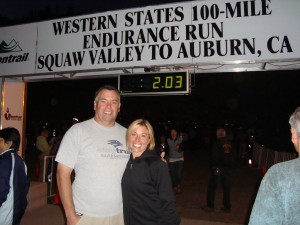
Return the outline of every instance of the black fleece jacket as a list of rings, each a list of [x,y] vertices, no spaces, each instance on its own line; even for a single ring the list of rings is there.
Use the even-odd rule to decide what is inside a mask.
[[[131,155],[122,178],[123,209],[125,225],[180,225],[180,218],[176,209],[175,199],[173,194],[171,182],[167,164],[161,160],[159,156],[154,151],[146,150],[141,156],[134,159],[132,155]]]

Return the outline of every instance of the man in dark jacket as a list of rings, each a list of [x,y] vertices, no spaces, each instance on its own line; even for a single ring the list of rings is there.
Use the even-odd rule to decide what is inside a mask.
[[[23,160],[17,153],[20,143],[20,135],[17,129],[13,128],[5,128],[0,131],[0,197],[0,225],[19,225],[27,205],[27,195],[29,187],[29,181],[27,177],[27,169],[25,164]]]
[[[204,209],[209,211],[213,211],[215,206],[214,203],[215,199],[215,195],[216,189],[218,182],[221,182],[223,193],[223,208],[220,209],[226,211],[231,209],[230,196],[230,181],[229,177],[233,162],[233,150],[232,145],[228,139],[226,135],[226,130],[223,128],[218,128],[216,132],[216,138],[217,138],[212,147],[210,165],[211,172],[211,176],[209,180],[207,194],[207,205]]]

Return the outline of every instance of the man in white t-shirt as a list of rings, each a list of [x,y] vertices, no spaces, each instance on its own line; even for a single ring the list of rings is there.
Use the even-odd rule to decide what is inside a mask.
[[[117,89],[111,86],[103,86],[95,93],[94,107],[95,113],[94,118],[73,125],[66,133],[63,138],[56,157],[58,163],[57,174],[57,180],[59,192],[66,216],[67,221],[67,225],[88,225],[92,224],[111,225],[123,225],[123,211],[121,185],[121,179],[130,154],[126,147],[125,138],[126,129],[116,122],[117,115],[120,110],[120,95]],[[75,180],[71,185],[71,174],[74,169],[75,173]]]

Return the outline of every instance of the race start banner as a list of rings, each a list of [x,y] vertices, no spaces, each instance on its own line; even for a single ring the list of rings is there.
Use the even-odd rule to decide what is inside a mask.
[[[210,0],[208,1],[194,1],[137,8],[79,16],[9,27],[0,28],[0,76],[30,74],[47,74],[72,71],[86,71],[90,70],[175,65],[201,65],[225,62],[232,63],[300,59],[300,30],[298,24],[300,20],[300,0],[259,0],[240,1],[232,0],[224,1]]]

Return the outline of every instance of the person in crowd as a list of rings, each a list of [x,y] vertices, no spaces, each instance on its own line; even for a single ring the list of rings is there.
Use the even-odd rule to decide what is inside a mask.
[[[298,157],[295,159],[275,164],[267,172],[262,179],[250,216],[249,225],[262,225],[285,224],[285,225],[292,224],[299,224],[300,218],[299,210],[300,208],[300,183],[299,179],[300,175],[300,158]],[[297,107],[290,117],[289,120],[291,135],[291,141],[299,155],[300,152],[300,107]]]
[[[230,194],[230,175],[233,164],[234,158],[234,151],[231,142],[227,139],[226,132],[225,128],[221,127],[216,130],[216,140],[212,146],[210,160],[210,165],[211,175],[209,179],[207,191],[206,202],[206,206],[202,208],[207,211],[215,211],[215,199],[216,189],[219,182],[221,183],[223,194],[223,206],[220,210],[228,211],[231,209]]]
[[[237,145],[238,143],[237,149],[238,147],[238,154],[239,158],[245,158],[247,154],[247,145],[249,142],[249,140],[247,132],[241,127],[239,128],[238,137],[238,141]]]
[[[27,200],[27,195],[29,188],[29,180],[27,176],[27,168],[23,160],[17,153],[19,149],[20,141],[20,135],[18,130],[12,127],[8,127],[0,130],[0,224],[5,225],[19,225],[28,203]]]
[[[124,214],[125,225],[131,225],[135,224],[144,225],[180,225],[180,218],[177,212],[170,176],[167,165],[155,151],[155,141],[153,128],[147,120],[141,119],[137,119],[130,124],[127,130],[126,137],[126,144],[131,153],[129,160],[122,178],[122,187]]]
[[[129,157],[130,153],[127,149],[125,140],[126,128],[117,123],[116,119],[121,107],[121,101],[119,91],[114,86],[106,85],[97,90],[95,94],[94,105],[95,116],[88,120],[74,124],[65,134],[61,143],[55,160],[58,162],[57,177],[58,189],[67,219],[67,225],[124,225],[121,183],[122,176]],[[70,178],[73,170],[75,170],[75,178],[73,182]]]
[[[36,147],[40,154],[39,155],[39,167],[40,165],[39,174],[39,181],[43,181],[43,175],[45,171],[46,168],[44,168],[45,166],[45,162],[44,160],[45,156],[48,156],[52,154],[52,149],[53,145],[48,142],[49,135],[49,131],[48,128],[43,126],[40,131],[36,141]]]
[[[175,194],[179,194],[182,193],[181,183],[182,173],[184,162],[184,152],[181,145],[183,140],[182,136],[179,135],[179,131],[177,129],[173,128],[172,128],[170,132],[170,136],[167,140],[168,145],[169,149],[169,166],[172,180],[172,184],[173,188]]]
[[[162,157],[168,162],[169,152],[167,141],[165,135],[161,134],[163,135],[160,135],[156,150],[157,154]]]

